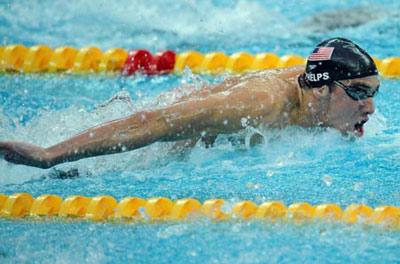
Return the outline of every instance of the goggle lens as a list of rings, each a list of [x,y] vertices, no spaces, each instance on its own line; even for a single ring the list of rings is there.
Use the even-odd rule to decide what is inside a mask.
[[[349,96],[354,100],[364,100],[368,98],[373,97],[378,93],[379,87],[379,86],[375,89],[373,90],[370,88],[363,85],[361,86],[351,86],[353,85],[347,86],[342,83],[338,81],[335,81],[335,83],[342,87],[347,94]]]

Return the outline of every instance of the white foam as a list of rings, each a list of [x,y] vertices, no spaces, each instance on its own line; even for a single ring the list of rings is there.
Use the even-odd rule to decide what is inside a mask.
[[[80,1],[54,2],[44,1],[14,2],[9,5],[10,12],[3,12],[2,17],[11,24],[9,29],[19,33],[26,42],[50,44],[56,46],[68,44],[76,47],[102,43],[102,48],[119,47],[144,47],[157,50],[170,47],[179,43],[214,43],[218,39],[223,39],[226,44],[245,44],[250,41],[262,38],[283,37],[289,38],[293,36],[295,27],[277,9],[271,9],[257,2],[237,1],[231,5],[216,5],[213,0],[197,1],[136,1],[124,0],[116,2],[91,0],[85,1]]]

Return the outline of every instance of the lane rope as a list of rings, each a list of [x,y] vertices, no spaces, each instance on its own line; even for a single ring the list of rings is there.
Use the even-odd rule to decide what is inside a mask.
[[[96,221],[107,221],[124,220],[145,222],[160,221],[181,221],[197,219],[207,217],[212,220],[218,221],[231,220],[250,220],[255,219],[259,220],[272,221],[282,220],[296,222],[311,222],[315,220],[334,222],[340,222],[349,224],[360,223],[370,225],[379,225],[396,229],[400,229],[400,208],[395,206],[387,205],[374,208],[363,204],[351,204],[343,210],[339,205],[333,203],[327,204],[312,205],[306,202],[293,203],[287,207],[281,201],[267,201],[259,205],[249,200],[232,203],[221,199],[206,200],[202,203],[198,200],[191,198],[179,199],[174,201],[165,197],[158,197],[146,199],[135,197],[126,197],[118,201],[112,196],[104,196],[88,197],[80,195],[70,196],[63,200],[60,196],[49,194],[41,195],[35,198],[30,193],[17,193],[9,195],[0,194],[0,218],[44,218],[48,217],[69,218]]]
[[[178,53],[171,50],[162,51],[154,54],[145,49],[131,50],[127,51],[121,48],[112,48],[104,52],[96,47],[87,47],[79,49],[66,46],[52,49],[45,45],[38,45],[30,47],[26,47],[17,43],[16,45],[0,46],[0,72],[40,73],[47,72],[53,73],[62,72],[83,74],[92,73],[108,73],[130,75],[137,73],[152,75],[167,74],[172,73],[179,74],[189,67],[192,72],[200,74],[217,74],[228,73],[239,74],[244,72],[287,67],[305,64],[306,59],[297,55],[287,55],[280,57],[273,53],[260,53],[255,55],[245,52],[238,52],[230,55],[220,52],[214,52],[203,54],[197,51],[189,51]],[[400,78],[400,56],[381,59],[373,58],[381,75],[390,78]]]

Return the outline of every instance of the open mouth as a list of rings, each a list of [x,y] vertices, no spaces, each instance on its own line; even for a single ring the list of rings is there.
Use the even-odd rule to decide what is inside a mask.
[[[362,137],[364,133],[364,129],[363,125],[369,120],[364,120],[357,122],[354,126],[354,130],[355,134],[361,137],[361,135]]]

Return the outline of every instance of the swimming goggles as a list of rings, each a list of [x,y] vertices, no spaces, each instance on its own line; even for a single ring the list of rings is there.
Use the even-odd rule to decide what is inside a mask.
[[[364,100],[371,97],[374,97],[377,93],[379,89],[379,85],[376,89],[373,90],[369,87],[365,85],[354,85],[347,86],[342,83],[343,82],[337,81],[333,82],[342,88],[343,88],[347,95],[353,99],[354,100]]]

